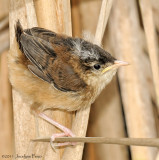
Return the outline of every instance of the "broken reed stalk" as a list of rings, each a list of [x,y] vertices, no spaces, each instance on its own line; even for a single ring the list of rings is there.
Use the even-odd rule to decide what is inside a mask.
[[[157,138],[113,138],[97,137],[58,137],[60,138],[55,138],[55,143],[58,142],[75,142],[92,143],[109,144],[127,145],[132,146],[130,145],[140,146],[157,147],[159,147],[159,139]],[[34,139],[31,141],[46,142],[50,142],[50,138],[48,137],[44,138],[40,138]]]
[[[124,120],[122,112],[122,106],[120,100],[120,93],[118,89],[118,85],[117,80],[114,76],[114,78],[108,86],[104,89],[100,95],[96,100],[92,107],[92,111],[90,117],[90,127],[87,133],[88,138],[89,137],[97,137],[95,136],[102,137],[106,137],[117,138],[124,137],[126,136],[125,131],[124,124]],[[94,145],[94,150],[96,151],[96,155],[102,155],[101,158],[104,157],[109,160],[115,159],[122,160],[128,160],[128,150],[127,146],[117,145],[99,145],[92,144],[90,145]],[[105,38],[109,39],[108,37]]]
[[[75,120],[74,120],[72,128],[73,133],[77,136],[78,136],[82,137],[86,135],[86,133],[88,122],[90,110],[90,106],[89,105],[86,109],[82,109],[78,111],[77,111]],[[84,144],[80,144],[82,145],[78,145],[72,148],[70,147],[66,148],[63,156],[62,160],[72,160],[76,159],[77,160],[81,160],[83,152]],[[103,15],[104,12],[106,12],[106,17],[109,17],[110,11],[106,11],[107,8],[111,8],[110,5],[111,3],[112,5],[112,0],[103,0],[103,3],[107,4],[108,6],[104,8],[100,14],[99,19],[101,20],[98,22],[98,26],[100,26],[97,28],[96,35],[100,34],[100,32],[104,33],[104,32],[106,25],[107,21],[105,21],[105,17]],[[98,40],[96,40],[94,41],[98,44],[100,44],[102,40],[102,36],[103,35],[99,36]],[[103,25],[103,20],[105,23],[105,25]]]
[[[69,0],[65,1],[67,0],[52,1],[46,0],[47,1],[40,0],[39,1],[35,1],[35,5],[37,17],[38,22],[39,26],[44,28],[49,29],[57,33],[62,33],[67,35],[70,36],[72,35],[71,21],[71,17],[70,2]],[[46,114],[53,118],[56,121],[65,126],[69,128],[71,128],[72,120],[73,116],[73,112],[68,112],[56,110],[50,111],[49,109]],[[63,156],[63,150],[65,149],[60,149],[55,153],[56,152],[52,152],[52,147],[51,149],[50,144],[48,144],[49,147],[46,152],[46,156],[45,159],[52,159],[52,157],[57,157],[54,159],[61,159],[62,154]],[[41,119],[39,119],[39,128],[48,124],[48,123]],[[55,128],[55,127],[51,125],[50,127],[53,128],[52,133],[50,132],[49,132],[51,136],[54,133],[58,133],[60,131]],[[48,135],[48,133],[46,129],[44,133],[40,128],[40,131],[39,135],[46,134]]]
[[[10,49],[10,54],[20,54],[16,43],[15,38],[14,26],[17,20],[19,19],[23,27],[26,28],[38,26],[47,28],[54,31],[58,33],[64,33],[71,36],[71,22],[70,5],[69,0],[67,1],[62,0],[57,2],[48,0],[42,1],[44,0],[35,1],[35,9],[34,4],[32,0],[28,0],[22,1],[11,0],[10,3],[10,45],[11,51]],[[14,115],[15,142],[15,152],[19,154],[30,154],[35,153],[39,155],[42,155],[44,159],[52,159],[53,156],[55,160],[59,160],[62,154],[62,149],[58,150],[55,154],[49,144],[42,144],[30,142],[33,137],[40,136],[51,135],[56,132],[54,127],[41,119],[38,119],[30,113],[30,108],[31,106],[29,102],[26,102],[25,98],[23,97],[17,92],[13,90]],[[71,124],[71,113],[68,113],[60,111],[53,111],[53,113],[50,111],[46,111],[49,116],[56,120],[60,123],[70,128]],[[36,17],[37,14],[37,19]],[[38,20],[38,25],[37,23]]]
[[[35,14],[34,2],[31,0],[25,0],[24,4],[25,3],[26,12],[27,16],[27,27],[29,28],[33,27],[37,27],[38,26],[36,12]]]
[[[125,116],[126,116],[126,121],[128,132],[129,137],[154,138],[157,136],[156,131],[155,121],[153,111],[153,107],[151,101],[151,97],[145,76],[145,68],[147,68],[147,57],[146,57],[141,44],[141,33],[142,31],[140,26],[138,13],[136,1],[126,0],[119,0],[121,1],[116,1],[113,5],[112,15],[110,23],[110,33],[112,48],[117,58],[124,60],[132,64],[125,68],[122,68],[118,71],[119,75],[120,84]],[[145,159],[143,160],[155,159],[156,154],[157,150],[156,148],[140,147],[131,147],[131,154],[133,159]]]
[[[121,137],[125,137],[125,131],[122,111],[120,97],[118,90],[118,85],[115,78],[111,82],[102,92],[98,97],[91,107],[91,110],[89,118],[89,122],[87,132],[87,136],[90,137],[110,137],[114,138]],[[128,157],[127,146],[117,145],[103,145],[90,143],[86,143],[85,146],[84,152],[83,159],[92,160],[98,159],[102,160],[103,158],[109,160],[115,159],[122,160],[128,160]],[[94,41],[94,37],[92,35],[95,35],[95,33],[98,22],[102,1],[81,1],[80,6],[80,22],[78,23],[82,24],[82,30],[87,31],[89,31],[88,33],[86,32],[86,38],[88,37],[89,42],[90,41]],[[109,37],[106,31],[103,38],[103,40],[102,47],[108,51],[108,52],[113,53],[110,49],[109,41]],[[89,18],[89,22],[88,24],[88,20]],[[90,35],[89,32],[92,34]],[[104,126],[103,124],[104,121]]]
[[[101,44],[104,33],[108,19],[110,12],[113,2],[113,0],[103,0],[101,6],[100,15],[98,21],[96,32],[95,36],[94,43],[100,46]]]
[[[0,78],[0,92],[1,90],[0,97],[0,145],[0,160],[2,157],[2,155],[7,154],[12,155],[13,153],[13,127],[12,104],[11,87],[8,76],[8,70],[7,57],[8,51],[6,51],[2,53],[0,57]]]
[[[152,72],[154,84],[154,86],[156,94],[156,102],[158,109],[158,114],[159,112],[159,50],[157,44],[158,44],[157,40],[157,36],[156,32],[155,27],[153,16],[152,9],[151,1],[147,0],[140,0],[139,2],[141,10],[143,23],[145,31],[145,32],[149,54],[151,65]]]
[[[33,152],[34,154],[34,148],[31,148],[30,139],[32,137],[36,137],[35,119],[33,115],[33,114],[30,113],[30,109],[31,105],[29,101],[26,101],[24,96],[20,95],[20,93],[19,93],[13,89],[13,104],[14,124],[14,149],[15,153],[13,154],[25,154],[29,151],[27,150],[32,150],[32,154]],[[34,17],[33,12],[31,12],[34,8],[33,6],[30,6],[30,14],[29,13],[25,11],[27,10],[25,5],[27,5],[24,1],[10,0],[10,12],[9,16],[10,30],[10,49],[9,56],[21,54],[18,48],[18,46],[15,39],[15,32],[14,27],[18,19],[19,19],[21,23],[24,28],[27,28],[27,24],[28,24],[33,27],[35,23],[36,19],[32,19],[32,21],[26,21],[28,20],[27,16]],[[11,68],[10,73],[10,74],[14,74],[14,72]],[[27,3],[32,3],[32,0],[31,0]],[[7,60],[11,61],[12,60],[10,58]],[[41,150],[41,155],[43,152],[41,148]],[[11,62],[8,64],[13,63]],[[39,153],[37,152],[35,152],[35,153]]]

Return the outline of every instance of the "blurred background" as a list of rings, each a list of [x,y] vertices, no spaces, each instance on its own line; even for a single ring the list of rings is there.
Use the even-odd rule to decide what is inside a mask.
[[[104,90],[92,106],[88,125],[87,136],[94,137],[122,137],[145,138],[154,138],[158,137],[159,131],[159,58],[159,0],[114,0],[112,6],[107,26],[104,35],[102,43],[102,47],[116,57],[117,59],[129,62],[129,66],[119,69],[117,76],[113,80]],[[12,155],[14,150],[13,129],[13,112],[11,88],[8,78],[7,57],[9,49],[9,0],[0,0],[0,160],[3,159],[1,155]],[[83,160],[159,160],[159,153],[157,148],[145,147],[136,147],[138,146],[129,147],[118,145],[90,144],[86,144],[84,149]],[[83,33],[87,33],[93,36],[95,34],[102,2],[101,0],[71,0],[71,4],[72,28],[74,37],[82,37]]]

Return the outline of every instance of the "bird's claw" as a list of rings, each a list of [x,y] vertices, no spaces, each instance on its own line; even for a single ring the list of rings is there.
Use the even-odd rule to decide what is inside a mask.
[[[52,148],[54,151],[55,153],[56,151],[56,147],[55,149],[56,145],[52,142],[54,141],[50,138],[50,144]]]
[[[72,145],[73,146],[77,144],[74,142],[69,142],[59,143],[55,144],[54,142],[55,138],[60,137],[62,137],[67,136],[68,138],[68,136],[73,137],[74,137],[74,135],[71,131],[71,135],[70,132],[65,132],[67,133],[63,133],[53,134],[50,139],[50,144],[54,151],[56,152],[56,148],[54,147],[58,147]]]

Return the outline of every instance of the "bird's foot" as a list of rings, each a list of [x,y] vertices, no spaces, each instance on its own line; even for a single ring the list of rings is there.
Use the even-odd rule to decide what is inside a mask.
[[[47,121],[58,128],[64,132],[62,133],[54,134],[51,136],[50,143],[53,149],[55,149],[55,146],[61,147],[60,146],[72,145],[76,145],[76,143],[74,142],[67,142],[54,144],[53,141],[54,143],[55,138],[60,137],[68,136],[73,137],[75,137],[75,135],[73,134],[71,130],[55,121],[50,118],[43,113],[40,113],[39,116]]]
[[[50,142],[51,146],[55,152],[55,147],[67,146],[72,145],[73,146],[77,144],[75,142],[71,142],[57,143],[55,144],[54,142],[55,138],[60,137],[62,137],[67,136],[68,138],[68,136],[72,137],[76,137],[75,136],[71,131],[71,130],[68,129],[66,132],[62,133],[53,134],[50,139]]]

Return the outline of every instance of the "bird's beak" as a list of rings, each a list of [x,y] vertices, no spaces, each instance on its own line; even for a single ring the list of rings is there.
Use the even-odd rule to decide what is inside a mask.
[[[113,69],[117,68],[121,66],[129,65],[129,63],[127,62],[121,61],[119,60],[115,60],[113,65],[109,66],[102,71],[102,73],[104,73],[112,69]]]

